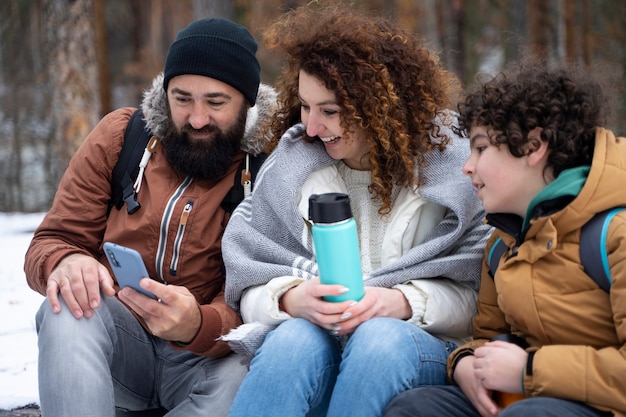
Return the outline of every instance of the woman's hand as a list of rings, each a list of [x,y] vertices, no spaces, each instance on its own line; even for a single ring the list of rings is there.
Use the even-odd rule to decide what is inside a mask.
[[[351,304],[342,314],[339,321],[336,325],[334,331],[339,335],[352,333],[362,323],[374,317],[387,317],[396,318],[404,320],[410,318],[412,314],[410,306],[401,290],[377,287],[366,287],[364,296],[359,302]]]
[[[332,295],[338,295],[345,291],[340,285],[323,285],[319,283],[319,278],[305,282],[283,294],[282,303],[286,312],[295,317],[305,318],[314,323],[330,330],[336,335],[351,334],[361,323],[374,317],[392,317],[400,319],[408,319],[412,313],[408,302],[401,291],[394,289],[374,287],[366,287],[364,296],[360,301],[328,302],[323,300],[321,296]]]
[[[304,318],[317,325],[332,331],[340,320],[342,315],[354,301],[334,302],[329,302],[322,299],[323,296],[339,295],[347,292],[347,288],[340,285],[324,285],[319,283],[319,278],[315,278],[306,281],[295,287],[290,289],[282,296],[281,301],[282,309],[293,317]]]

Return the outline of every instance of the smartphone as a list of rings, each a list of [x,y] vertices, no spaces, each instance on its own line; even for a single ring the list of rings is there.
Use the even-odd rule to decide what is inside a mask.
[[[109,242],[105,242],[103,246],[105,254],[112,268],[116,278],[121,288],[128,286],[154,299],[158,299],[155,295],[140,287],[139,282],[142,278],[150,277],[149,276],[140,254],[136,250]]]

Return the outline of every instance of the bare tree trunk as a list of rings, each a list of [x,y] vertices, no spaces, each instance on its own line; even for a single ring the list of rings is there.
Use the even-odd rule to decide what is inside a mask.
[[[564,23],[564,30],[565,58],[567,62],[577,62],[577,40],[576,35],[578,32],[576,22],[576,3],[570,0],[562,0]]]
[[[509,0],[506,3],[508,10],[507,15],[509,34],[505,47],[505,60],[515,60],[519,58],[522,47],[525,43],[524,39],[527,32],[526,18],[527,14],[527,4],[525,1]]]
[[[152,42],[152,46],[151,50],[154,51],[154,62],[162,69],[169,47],[174,40],[178,32],[189,24],[194,18],[194,13],[191,0],[155,0],[148,3],[152,6],[150,25],[150,30]]]
[[[23,206],[21,197],[23,191],[21,174],[23,157],[22,152],[22,125],[20,119],[20,114],[27,105],[23,100],[29,95],[24,93],[24,76],[28,76],[28,65],[24,58],[24,50],[18,46],[23,39],[20,35],[23,29],[20,24],[23,20],[15,4],[2,4],[2,13],[8,17],[3,29],[0,33],[0,45],[4,45],[3,52],[0,56],[0,83],[11,87],[6,89],[6,94],[0,94],[0,143],[2,147],[0,151],[0,180],[2,184],[0,188],[0,210],[9,211],[23,211]]]
[[[591,1],[589,0],[583,0],[582,5],[582,31],[581,35],[582,41],[582,55],[585,66],[587,68],[591,67],[592,53],[592,43],[591,18],[592,14]]]
[[[193,13],[194,19],[198,19],[208,17],[220,17],[232,20],[234,19],[234,2],[231,0],[193,0]]]
[[[446,9],[444,6],[443,1],[435,1],[435,15],[437,39],[439,47],[443,54],[444,58],[444,62],[449,69],[453,72],[457,73],[456,69],[453,65],[452,60],[450,56],[450,49],[448,43],[448,38],[447,23],[446,19],[447,13]]]
[[[22,124],[20,118],[20,105],[9,107],[9,112],[7,119],[14,127],[13,135],[9,138],[10,142],[10,152],[7,166],[6,185],[6,207],[12,211],[23,212],[24,208],[23,192],[24,192],[22,179],[23,159],[22,153],[23,149],[22,139],[23,139]],[[12,89],[10,95],[14,103],[20,103],[19,93],[19,89]]]
[[[528,0],[529,47],[532,55],[548,62],[549,31],[550,25],[548,9],[548,3],[544,0]]]
[[[464,39],[465,29],[465,17],[463,0],[452,0],[452,8],[451,12],[452,16],[453,24],[452,26],[456,32],[455,42],[454,48],[457,52],[456,59],[454,66],[454,71],[461,80],[465,82],[467,74],[466,55],[467,51],[466,51]]]
[[[56,178],[59,179],[73,154],[99,119],[100,109],[97,87],[98,86],[93,25],[92,4],[91,0],[44,0],[44,8],[47,37],[50,42],[49,48],[52,53],[49,65],[50,80],[53,87],[53,119],[56,126],[55,136],[57,161]]]
[[[41,44],[43,40],[40,7],[27,7],[17,2],[0,2],[0,14],[3,18],[3,22],[0,26],[0,185],[0,211],[26,211],[39,210],[41,206],[47,207],[49,195],[41,179],[45,178],[40,165],[44,159],[43,150],[50,124],[48,116],[52,106],[46,85],[45,69],[48,62]]]
[[[441,54],[440,57],[445,64],[445,59],[440,42],[439,29],[439,18],[435,7],[436,0],[425,0],[415,4],[408,10],[400,9],[399,14],[401,15],[400,20],[409,22],[408,26],[414,29],[424,39],[427,47]]]
[[[96,51],[98,71],[99,91],[101,116],[112,110],[111,91],[110,74],[108,62],[108,49],[106,35],[106,20],[105,15],[104,0],[93,0],[94,27],[96,44]]]

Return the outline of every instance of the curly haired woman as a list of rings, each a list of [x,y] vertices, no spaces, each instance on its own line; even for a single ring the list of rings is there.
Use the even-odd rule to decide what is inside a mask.
[[[415,35],[382,18],[362,15],[346,6],[322,7],[310,5],[289,12],[273,23],[265,37],[266,46],[284,52],[288,60],[278,84],[281,109],[267,128],[276,146],[257,178],[255,192],[233,214],[222,243],[227,273],[227,302],[241,313],[246,325],[226,337],[234,348],[256,354],[231,410],[231,416],[275,415],[296,416],[379,416],[395,394],[420,385],[445,383],[447,355],[470,334],[484,247],[491,229],[483,224],[484,214],[470,182],[463,178],[460,169],[469,152],[452,131],[456,116],[446,109],[458,84]],[[323,296],[337,295],[346,290],[342,285],[320,285],[308,214],[309,195],[336,192],[348,194],[358,229],[365,294],[363,299],[340,302],[324,301]],[[264,342],[257,352],[253,341]]]
[[[384,417],[561,417],[626,417],[626,282],[624,266],[626,257],[626,212],[611,209],[626,206],[623,185],[626,181],[626,140],[605,129],[606,98],[597,82],[572,70],[558,69],[550,70],[529,61],[512,71],[503,73],[481,85],[460,104],[460,126],[469,133],[471,154],[462,171],[472,179],[488,214],[487,221],[498,228],[486,248],[489,255],[497,240],[506,243],[506,250],[493,277],[486,266],[483,271],[472,341],[454,351],[449,358],[449,377],[454,384],[436,387],[422,387],[404,392],[391,402]],[[581,263],[582,227],[598,214],[608,211],[613,215],[605,228],[599,223],[606,245],[592,244],[605,252],[611,285],[607,290],[600,287]]]

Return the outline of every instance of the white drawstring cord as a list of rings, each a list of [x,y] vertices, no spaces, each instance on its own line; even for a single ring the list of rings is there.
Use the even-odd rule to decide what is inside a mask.
[[[159,138],[156,136],[152,136],[147,145],[145,149],[141,160],[139,166],[139,172],[136,180],[134,184],[134,189],[136,193],[139,193],[141,186],[144,174],[145,169],[149,160],[152,155],[156,150],[160,142]]]

